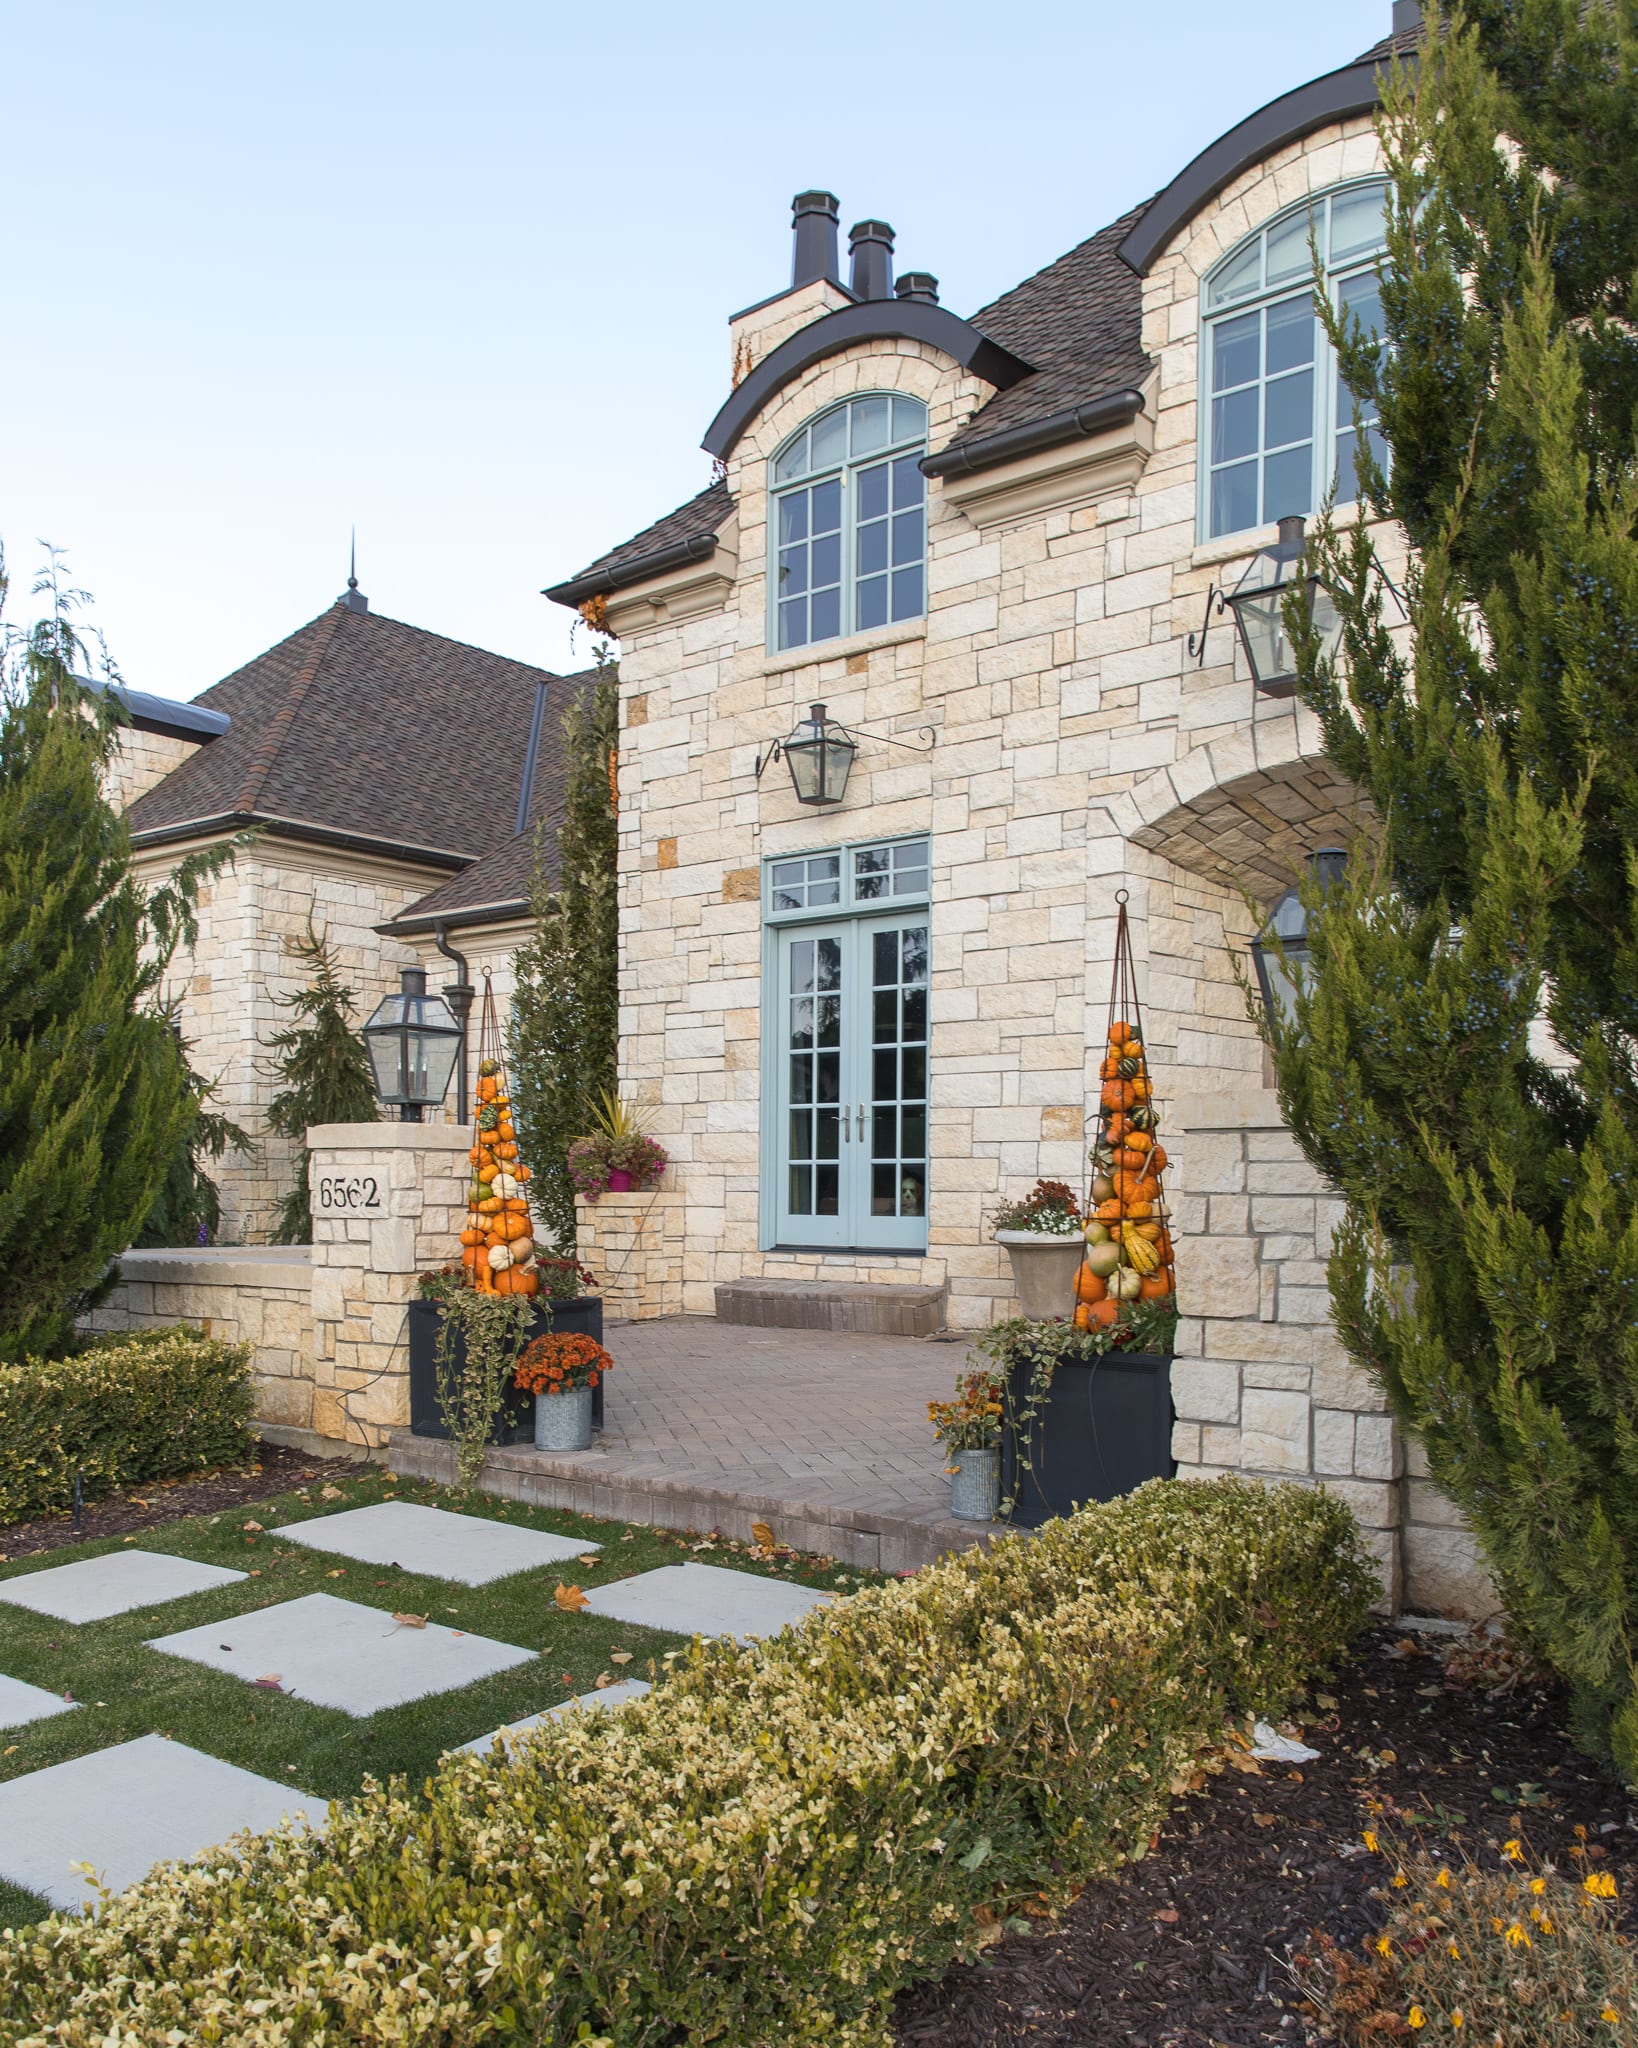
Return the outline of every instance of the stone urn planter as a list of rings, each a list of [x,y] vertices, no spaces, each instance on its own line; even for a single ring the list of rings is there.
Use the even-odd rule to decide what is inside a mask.
[[[951,1456],[951,1515],[957,1519],[982,1522],[996,1520],[1000,1495],[1000,1446],[954,1451]]]
[[[1084,1242],[1078,1231],[1072,1236],[1039,1232],[1002,1229],[995,1232],[995,1240],[1007,1249],[1020,1304],[1020,1315],[1034,1322],[1073,1314],[1075,1279],[1084,1255]]]
[[[591,1447],[594,1396],[600,1389],[584,1386],[550,1394],[542,1393],[534,1396],[534,1444],[539,1450],[557,1452],[585,1451]]]

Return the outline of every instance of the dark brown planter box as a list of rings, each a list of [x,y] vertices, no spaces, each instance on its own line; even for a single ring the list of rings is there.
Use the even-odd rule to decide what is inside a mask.
[[[445,1441],[451,1436],[439,1410],[436,1379],[436,1350],[440,1325],[439,1303],[418,1299],[409,1304],[408,1336],[411,1433]],[[603,1308],[600,1296],[590,1295],[567,1301],[535,1303],[527,1341],[551,1331],[583,1333],[603,1342]],[[507,1445],[534,1441],[534,1394],[508,1385],[490,1441]],[[593,1393],[593,1428],[602,1428],[604,1386],[600,1384]]]
[[[1031,1419],[1029,1467],[1023,1469],[1011,1427],[1002,1438],[1001,1498],[1017,1494],[1012,1523],[1032,1528],[1088,1502],[1113,1500],[1155,1477],[1172,1477],[1175,1468],[1171,1453],[1173,1413],[1170,1389],[1171,1356],[1117,1350],[1091,1361],[1060,1359],[1042,1409]],[[1016,1414],[1022,1407],[1028,1383],[1028,1367],[1021,1364],[1012,1369],[1009,1409]]]

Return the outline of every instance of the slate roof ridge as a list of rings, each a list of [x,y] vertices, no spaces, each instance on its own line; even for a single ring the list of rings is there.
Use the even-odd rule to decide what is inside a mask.
[[[317,642],[293,679],[246,767],[245,779],[236,802],[237,811],[252,814],[298,711],[322,666],[345,610],[339,598],[322,617]]]

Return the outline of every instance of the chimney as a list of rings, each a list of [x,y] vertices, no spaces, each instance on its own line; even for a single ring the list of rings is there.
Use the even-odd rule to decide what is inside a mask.
[[[835,195],[823,190],[813,190],[797,194],[792,201],[793,223],[793,289],[820,279],[839,283],[838,242],[839,202]]]
[[[882,221],[866,220],[856,224],[850,231],[850,287],[855,298],[861,300],[883,300],[892,296],[892,262],[894,238],[892,227]]]
[[[901,301],[932,305],[938,305],[938,279],[930,273],[915,271],[902,274],[894,286],[895,296]]]
[[[1423,16],[1421,0],[1393,0],[1392,30],[1395,36],[1415,32],[1421,28]]]

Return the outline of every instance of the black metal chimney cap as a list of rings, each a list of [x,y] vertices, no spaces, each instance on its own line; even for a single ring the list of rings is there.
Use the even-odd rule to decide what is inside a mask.
[[[839,202],[835,195],[821,188],[796,194],[792,201],[793,250],[792,289],[823,278],[839,284],[838,232]]]
[[[938,279],[930,273],[917,271],[902,273],[893,287],[898,300],[933,305],[938,305]]]
[[[851,264],[850,286],[855,298],[863,301],[887,299],[893,295],[892,274],[894,231],[885,221],[868,219],[854,224],[849,236]]]

